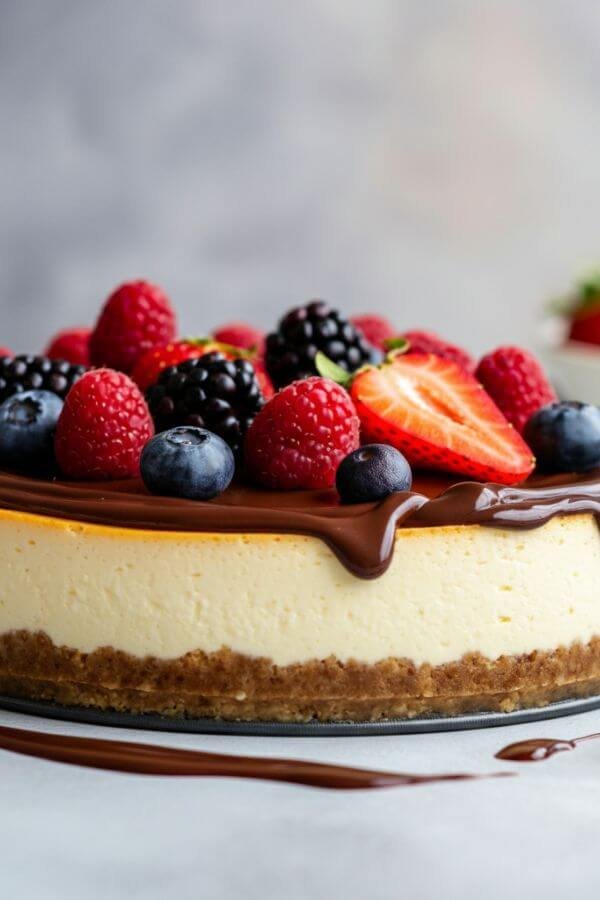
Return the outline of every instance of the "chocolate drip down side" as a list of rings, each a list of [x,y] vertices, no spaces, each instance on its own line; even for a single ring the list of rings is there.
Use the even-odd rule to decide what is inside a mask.
[[[566,476],[532,481],[517,487],[471,482],[457,482],[438,477],[423,478],[416,482],[412,491],[395,494],[378,503],[342,505],[334,491],[272,492],[236,485],[211,502],[201,502],[149,495],[139,480],[103,483],[83,483],[35,479],[8,473],[0,473],[0,508],[101,525],[148,530],[219,533],[287,533],[312,536],[325,542],[349,571],[362,578],[376,578],[388,568],[393,551],[395,531],[400,527],[430,527],[476,525],[516,528],[531,528],[542,525],[555,516],[582,513],[594,514],[600,522],[600,471],[584,477]]]

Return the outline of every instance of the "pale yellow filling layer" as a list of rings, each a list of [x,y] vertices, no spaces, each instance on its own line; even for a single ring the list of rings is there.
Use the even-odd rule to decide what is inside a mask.
[[[394,557],[387,573],[368,582],[351,575],[320,540],[307,537],[280,535],[177,534],[101,527],[0,510],[0,633],[15,629],[42,630],[56,643],[88,652],[106,645],[135,655],[173,658],[195,649],[215,651],[224,646],[240,653],[267,657],[281,665],[331,656],[371,663],[391,656],[439,665],[476,650],[490,658],[564,646],[600,635],[600,531],[591,515],[557,518],[535,530],[503,530],[473,526],[398,530]]]

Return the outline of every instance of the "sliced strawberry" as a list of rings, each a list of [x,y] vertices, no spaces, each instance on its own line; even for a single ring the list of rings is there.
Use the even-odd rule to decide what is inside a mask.
[[[367,440],[389,443],[403,452],[412,465],[453,472],[480,480],[511,484],[521,481],[531,473],[534,463],[531,451],[475,378],[455,363],[428,353],[395,356],[379,367],[368,368],[356,376],[351,387],[351,395],[362,423],[363,435]]]

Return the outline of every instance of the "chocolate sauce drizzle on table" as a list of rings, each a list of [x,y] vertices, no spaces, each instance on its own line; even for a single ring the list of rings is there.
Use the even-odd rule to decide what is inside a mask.
[[[512,773],[473,774],[455,773],[424,775],[383,772],[337,765],[296,760],[238,756],[179,749],[155,745],[51,734],[0,726],[0,748],[20,754],[86,767],[147,775],[170,776],[223,776],[286,782],[337,790],[368,789],[503,777]]]
[[[379,503],[341,505],[335,491],[274,492],[235,485],[213,501],[201,502],[150,495],[139,480],[103,483],[82,483],[35,479],[0,472],[0,507],[42,515],[103,525],[167,531],[289,533],[313,536],[323,540],[350,571],[361,578],[373,578],[382,574],[391,562],[396,528],[462,525],[531,528],[541,525],[557,514],[594,513],[600,522],[600,471],[583,477],[565,476],[534,480],[516,487],[470,482],[454,482],[449,478],[433,476],[416,480],[412,491],[394,494]]]
[[[556,754],[561,752],[575,750],[581,743],[600,738],[600,732],[568,740],[543,738],[528,739],[511,744],[501,749],[495,756],[498,759],[517,762],[537,762],[545,760]]]

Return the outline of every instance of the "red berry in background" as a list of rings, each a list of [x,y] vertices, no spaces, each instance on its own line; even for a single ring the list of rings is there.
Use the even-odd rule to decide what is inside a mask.
[[[59,331],[50,341],[44,353],[47,358],[65,360],[73,364],[90,366],[89,343],[91,328],[72,328]]]
[[[0,358],[5,357],[11,357],[11,359],[14,355],[13,351],[5,347],[0,347]]]
[[[239,322],[233,322],[222,326],[215,330],[212,335],[216,341],[236,347],[248,350],[255,350],[262,355],[264,351],[265,333],[245,323]]]
[[[128,478],[138,476],[142,449],[155,432],[148,408],[138,387],[125,374],[110,369],[102,368],[86,372],[69,391],[57,425],[55,440],[55,451],[58,464],[64,474],[75,479],[104,480]]]
[[[569,336],[570,340],[596,345],[600,345],[600,302],[597,306],[583,309],[579,312],[575,313],[571,321]]]
[[[359,446],[359,422],[352,400],[344,389],[331,380],[317,376],[294,382],[278,392],[257,415],[246,434],[244,453],[247,472],[254,481],[269,488],[282,490],[303,489],[324,489],[334,486],[336,470],[342,459]]]
[[[475,375],[511,424],[521,433],[530,417],[542,407],[557,400],[557,396],[540,363],[529,351],[513,346],[504,346],[483,357],[479,363]]]
[[[474,372],[476,364],[472,357],[464,349],[445,340],[432,332],[413,330],[405,332],[399,336],[409,341],[408,353],[432,353],[444,359],[448,359],[455,362],[469,372]]]
[[[130,374],[141,355],[154,347],[167,344],[176,337],[176,318],[168,298],[162,289],[146,281],[139,280],[123,284],[110,295],[101,312],[90,339],[90,353],[91,363],[96,366],[107,366]]]
[[[350,321],[360,330],[367,341],[375,347],[381,350],[385,349],[385,341],[394,337],[398,332],[387,319],[381,316],[366,314],[352,317]]]

